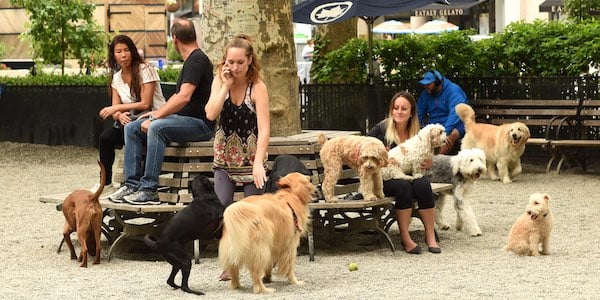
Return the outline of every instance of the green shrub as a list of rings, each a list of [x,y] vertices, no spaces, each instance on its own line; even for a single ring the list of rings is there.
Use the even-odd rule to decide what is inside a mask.
[[[433,35],[402,35],[393,40],[375,40],[373,47],[374,58],[379,61],[383,70],[382,76],[385,81],[392,81],[419,78],[426,69],[434,68],[449,77],[490,76],[570,76],[587,74],[590,66],[596,68],[600,67],[600,21],[592,21],[574,22],[537,20],[531,23],[515,22],[508,25],[502,33],[494,33],[491,38],[474,42],[469,37],[474,31],[463,30]],[[316,52],[313,64],[318,61],[318,69],[314,64],[312,70],[313,82],[324,83],[365,83],[367,78],[367,42],[361,39],[352,39],[339,49],[323,54]]]
[[[167,60],[170,61],[176,61],[183,62],[183,58],[182,57],[176,50],[173,45],[172,41],[168,41],[167,46]]]
[[[6,85],[27,86],[36,86],[45,85],[49,86],[56,85],[66,85],[107,86],[108,82],[108,79],[106,75],[97,76],[83,75],[64,75],[42,74],[36,75],[29,75],[22,77],[0,77],[0,84]]]
[[[170,67],[170,66],[165,69],[161,70],[158,70],[158,73],[162,82],[176,82],[178,78],[181,71],[181,69],[175,68]]]

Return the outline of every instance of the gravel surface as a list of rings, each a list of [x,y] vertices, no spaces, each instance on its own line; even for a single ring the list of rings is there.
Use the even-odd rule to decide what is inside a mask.
[[[331,246],[317,234],[316,262],[309,262],[304,246],[297,261],[297,277],[306,283],[302,286],[290,286],[277,276],[271,286],[278,290],[272,295],[254,295],[249,287],[251,282],[247,272],[242,272],[242,282],[247,288],[243,290],[230,290],[227,283],[217,281],[221,271],[217,258],[216,247],[210,246],[198,265],[193,265],[190,281],[191,288],[203,290],[207,295],[202,298],[171,289],[165,282],[171,266],[136,241],[127,243],[110,262],[106,261],[109,245],[104,241],[101,265],[90,264],[87,269],[80,268],[78,263],[70,260],[66,248],[57,254],[64,218],[52,205],[39,202],[40,196],[91,187],[98,181],[97,149],[0,142],[0,177],[6,192],[0,193],[1,255],[3,269],[0,276],[2,299],[172,299],[176,297],[184,299],[397,299],[407,298],[434,299],[494,298],[509,299],[541,298],[546,299],[600,299],[600,271],[599,230],[600,222],[598,218],[600,173],[597,168],[585,173],[576,169],[570,169],[560,175],[546,174],[541,164],[524,164],[524,173],[511,184],[494,183],[484,176],[475,186],[470,199],[483,233],[482,237],[471,237],[453,228],[439,232],[443,254],[408,255],[402,251],[396,226],[392,227],[391,236],[398,249],[395,253],[376,242],[374,236],[363,234],[349,237],[340,245]],[[550,256],[520,257],[502,251],[509,228],[525,208],[529,193],[544,192],[550,195],[555,224],[550,244]],[[422,226],[418,220],[412,223],[414,239],[425,248]],[[453,226],[455,213],[451,204],[443,213]],[[350,272],[346,267],[352,261],[359,265],[358,271]]]

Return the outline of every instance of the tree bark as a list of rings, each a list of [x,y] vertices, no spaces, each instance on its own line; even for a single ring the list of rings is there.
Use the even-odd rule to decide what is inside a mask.
[[[224,49],[229,40],[237,34],[242,33],[249,35],[253,41],[255,50],[261,62],[263,77],[269,91],[271,126],[271,136],[285,136],[299,133],[301,129],[300,122],[300,106],[298,92],[299,82],[295,60],[295,46],[293,38],[292,13],[292,1],[252,0],[203,0],[203,14],[201,22],[201,34],[198,38],[201,46],[215,65],[222,58]]]
[[[342,22],[318,26],[316,28],[316,34],[321,37],[321,39],[328,41],[327,45],[320,51],[322,51],[321,55],[324,55],[329,52],[340,48],[347,43],[347,41],[353,38],[357,37],[357,18],[355,17]]]

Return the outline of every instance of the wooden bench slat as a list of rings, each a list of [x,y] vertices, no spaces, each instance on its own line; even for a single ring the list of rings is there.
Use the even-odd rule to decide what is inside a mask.
[[[576,108],[568,109],[548,109],[518,108],[509,108],[505,109],[495,108],[478,108],[476,111],[478,115],[494,115],[499,116],[503,115],[516,116],[523,116],[524,119],[527,116],[544,116],[548,117],[565,115],[574,115],[578,112]]]
[[[470,103],[473,107],[478,107],[487,105],[500,106],[512,106],[510,107],[519,106],[540,106],[544,107],[549,106],[558,106],[556,107],[565,106],[576,106],[579,104],[579,100],[541,100],[519,99],[479,99]]]

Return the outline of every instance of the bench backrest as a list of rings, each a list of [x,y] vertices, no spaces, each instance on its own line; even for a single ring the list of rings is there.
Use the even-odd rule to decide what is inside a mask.
[[[530,129],[533,137],[547,137],[550,127],[557,126],[557,122],[560,118],[567,117],[576,117],[580,109],[580,100],[548,100],[526,99],[477,99],[468,103],[474,108],[477,117],[479,121],[497,125],[514,122],[521,122],[527,125]]]

